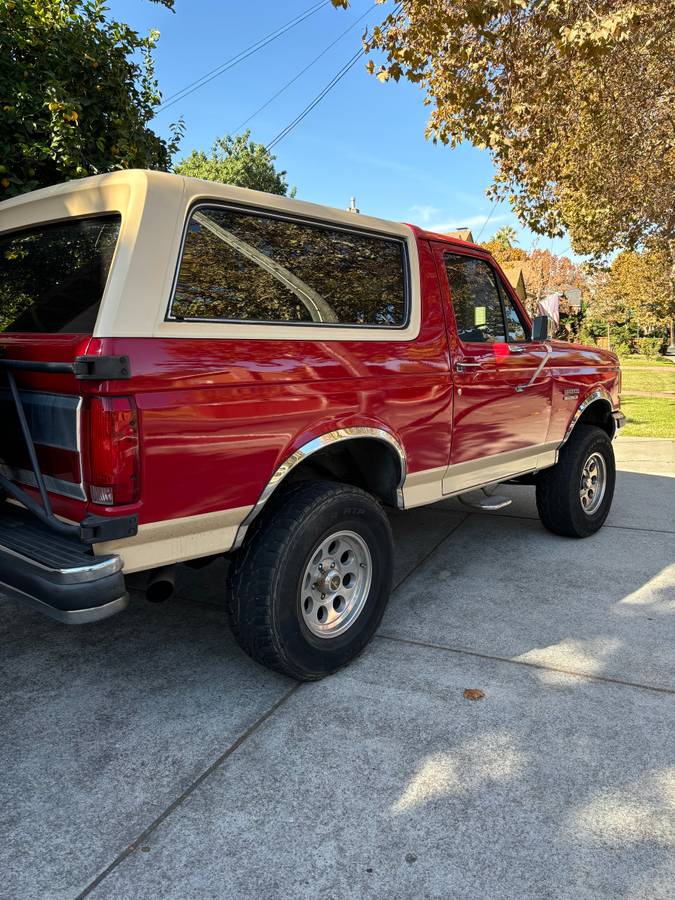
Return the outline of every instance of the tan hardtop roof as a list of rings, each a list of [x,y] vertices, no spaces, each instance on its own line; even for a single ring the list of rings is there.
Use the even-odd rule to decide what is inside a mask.
[[[37,190],[0,202],[0,232],[16,227],[14,215],[5,215],[30,205],[34,222],[53,221],[55,205],[62,199],[63,206],[61,218],[80,214],[76,197],[78,193],[102,191],[110,193],[115,189],[148,196],[168,192],[175,193],[176,186],[180,185],[183,198],[189,205],[194,201],[223,200],[251,206],[277,209],[315,219],[341,222],[351,226],[388,233],[400,233],[404,226],[400,223],[327,206],[227,184],[151,170],[132,169],[81,178]],[[40,209],[43,202],[48,213],[43,217]]]
[[[0,203],[0,233],[56,222],[71,217],[99,216],[117,212],[121,214],[120,232],[93,333],[93,337],[133,337],[290,339],[287,325],[201,321],[172,322],[165,317],[173,293],[177,262],[180,258],[185,224],[189,212],[197,203],[224,202],[291,215],[352,229],[356,228],[401,239],[407,244],[410,273],[410,316],[405,327],[370,329],[358,326],[296,325],[292,333],[294,339],[345,341],[413,340],[419,332],[421,320],[418,255],[414,229],[407,225],[275,195],[178,175],[142,170],[128,170],[80,179],[28,193]]]

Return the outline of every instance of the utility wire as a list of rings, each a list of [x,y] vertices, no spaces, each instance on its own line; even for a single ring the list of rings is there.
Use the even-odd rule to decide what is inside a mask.
[[[330,3],[330,0],[320,0],[288,22],[263,37],[221,64],[168,97],[158,107],[158,111],[163,111],[196,91],[277,39]]]
[[[304,109],[298,116],[275,136],[267,145],[267,149],[270,150],[291,132],[321,101],[332,89],[347,73],[366,52],[363,48],[354,54],[350,59],[336,74],[333,78],[322,90]]]
[[[301,112],[298,116],[276,135],[267,145],[267,150],[271,149],[288,135],[324,98],[339,82],[366,52],[365,48],[362,48],[355,53],[330,81]],[[400,9],[403,3],[399,3],[395,8],[392,13],[394,16]]]
[[[476,239],[476,243],[479,241],[482,234],[490,220],[496,208],[500,201],[501,200],[495,200],[489,214],[488,215],[480,230]]]
[[[266,108],[283,93],[317,62],[334,46],[347,34],[352,30],[367,16],[373,11],[373,7],[369,5],[362,15],[357,18],[350,26],[343,31],[330,43],[310,62],[305,66],[264,103],[234,129],[233,133],[236,134],[255,117]]]

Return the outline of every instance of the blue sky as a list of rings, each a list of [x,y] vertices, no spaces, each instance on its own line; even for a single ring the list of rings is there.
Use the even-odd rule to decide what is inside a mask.
[[[299,198],[346,209],[353,195],[361,212],[444,231],[465,225],[484,241],[505,223],[517,228],[520,246],[530,249],[538,237],[520,226],[506,203],[496,208],[485,225],[493,205],[484,195],[494,173],[489,154],[465,144],[454,151],[423,138],[427,113],[420,88],[403,82],[382,84],[366,72],[363,58],[295,129],[274,148],[278,167],[286,170]],[[351,24],[355,26],[309,70],[249,123],[253,139],[266,144],[287,125],[338,71],[359,47],[363,27],[378,23],[392,3],[377,7],[373,0],[353,0],[349,10],[334,9],[330,3],[265,48],[158,115],[152,127],[166,135],[170,123],[182,115],[187,125],[182,150],[209,149],[215,137],[231,132]],[[224,2],[217,0],[176,0],[176,13],[146,0],[109,0],[111,14],[142,32],[155,28],[162,32],[155,57],[157,74],[164,97],[169,96],[313,5],[311,0]],[[538,238],[538,246],[570,255],[568,239]],[[369,13],[359,24],[355,21],[369,9]]]

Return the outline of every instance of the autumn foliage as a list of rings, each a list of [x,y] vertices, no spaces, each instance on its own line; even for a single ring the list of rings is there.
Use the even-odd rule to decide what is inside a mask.
[[[407,79],[422,87],[430,113],[426,134],[434,140],[454,146],[465,140],[489,150],[496,165],[492,196],[509,199],[520,220],[535,231],[553,236],[568,231],[575,252],[601,255],[618,248],[633,249],[648,245],[668,251],[675,268],[675,136],[673,60],[675,56],[675,0],[441,0],[403,0],[365,40],[372,55],[368,67],[381,81]],[[675,319],[675,281],[672,277],[668,316]],[[347,6],[347,0],[332,0],[336,6]]]

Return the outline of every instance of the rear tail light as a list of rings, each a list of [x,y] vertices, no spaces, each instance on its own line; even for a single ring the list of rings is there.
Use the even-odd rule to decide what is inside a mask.
[[[129,397],[99,397],[91,399],[90,412],[90,496],[94,503],[106,505],[118,505],[136,502],[139,492],[139,467],[138,415],[133,399]]]

